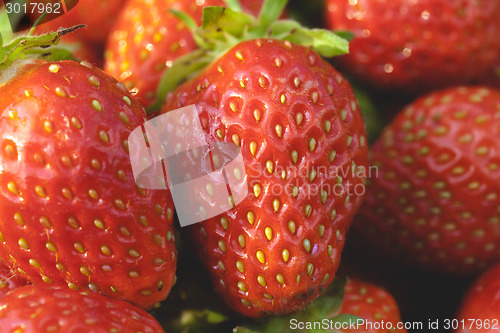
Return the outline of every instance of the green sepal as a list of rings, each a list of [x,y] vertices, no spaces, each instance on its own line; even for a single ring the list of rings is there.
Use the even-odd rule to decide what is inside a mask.
[[[221,7],[212,6],[204,8],[203,12],[201,29],[197,33],[205,39],[215,38],[220,40],[224,35],[228,34],[237,38],[242,36],[247,29],[247,27],[253,23],[254,19],[250,15],[240,12],[235,11],[227,7]]]
[[[157,95],[158,96],[155,102],[146,109],[149,113],[160,109],[164,102],[169,91],[173,91],[176,87],[189,78],[191,74],[197,72],[208,65],[210,63],[211,59],[207,57],[207,51],[199,49],[178,58],[168,70],[164,74],[158,86]]]
[[[232,9],[234,11],[238,12],[242,12],[243,10],[239,1],[237,0],[224,0],[224,2],[228,8]]]
[[[327,58],[348,53],[349,51],[349,42],[335,33],[334,32],[322,29],[310,29],[302,27],[298,22],[291,20],[280,20],[271,25],[270,30],[270,37],[283,40],[287,40],[293,43],[312,48],[322,56]]]
[[[0,47],[0,70],[7,68],[14,60],[37,56],[49,53],[49,52],[43,50],[53,45],[57,45],[63,35],[67,34],[77,29],[84,27],[84,25],[79,25],[69,28],[62,28],[57,31],[43,35],[37,36],[18,36],[7,44]]]
[[[289,0],[265,0],[260,11],[258,21],[259,21],[259,25],[263,27],[264,29],[268,27],[273,23],[279,19],[283,12]]]
[[[344,288],[347,281],[347,277],[336,277],[324,295],[311,303],[304,309],[290,316],[278,317],[270,317],[256,320],[253,322],[241,325],[233,329],[233,333],[263,333],[286,332],[290,331],[290,325],[292,318],[300,322],[320,322],[325,319],[331,320],[334,323],[348,321],[356,321],[359,317],[348,314],[339,314],[344,296]],[[333,331],[321,329],[308,329],[300,332],[304,333],[330,333]]]

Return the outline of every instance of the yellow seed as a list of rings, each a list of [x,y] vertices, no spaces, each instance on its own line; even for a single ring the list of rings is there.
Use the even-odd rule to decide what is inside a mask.
[[[236,113],[238,110],[237,104],[236,103],[231,101],[229,104],[229,106],[232,112]]]
[[[51,64],[49,67],[49,71],[52,73],[56,73],[60,70],[60,66],[57,64]]]
[[[245,271],[244,264],[240,261],[239,260],[236,262],[236,266],[239,272],[244,273]]]
[[[253,187],[253,190],[255,197],[259,198],[258,197],[260,196],[261,192],[261,186],[259,184],[255,184]]]
[[[70,200],[74,198],[73,197],[71,190],[67,188],[63,188],[62,191],[63,196]]]
[[[293,234],[295,234],[296,229],[296,225],[294,221],[289,221],[288,223],[288,227],[289,231]]]
[[[106,245],[102,245],[101,248],[101,252],[105,255],[110,256],[111,254],[111,249]]]
[[[49,133],[51,133],[53,130],[53,123],[51,121],[47,120],[45,120],[44,123],[44,129]]]
[[[287,263],[289,259],[290,255],[290,254],[288,249],[284,249],[282,252],[282,257],[284,262]]]
[[[90,270],[85,266],[81,266],[80,269],[81,274],[85,275],[86,276],[90,276]]]
[[[241,145],[239,135],[237,134],[233,134],[232,137],[233,143],[237,145],[238,146],[240,146]]]
[[[311,152],[314,151],[314,150],[316,146],[316,140],[314,138],[310,138],[308,143],[309,149]]]
[[[86,252],[86,250],[83,244],[79,242],[75,242],[74,245],[74,247],[77,252],[84,253]]]
[[[326,133],[329,133],[331,129],[331,122],[329,120],[325,120],[324,125],[324,129]]]
[[[126,207],[122,200],[120,199],[115,199],[114,203],[117,208],[121,210],[125,210],[126,208]]]
[[[265,257],[264,253],[260,250],[259,249],[256,253],[256,257],[260,263],[261,262],[263,265],[265,262]]]
[[[17,186],[14,182],[9,182],[7,185],[8,190],[14,194],[19,194]]]
[[[226,253],[226,245],[225,243],[222,239],[218,241],[218,245],[219,249],[223,252],[221,253]]]
[[[248,211],[250,212],[247,212],[247,219],[250,224],[250,225],[254,225],[253,224],[255,220],[255,215],[252,211]]]
[[[266,227],[264,233],[265,231],[266,238],[269,240],[273,239],[272,238],[273,232],[271,228],[270,227]]]
[[[96,111],[102,112],[103,110],[101,105],[99,101],[97,100],[92,100],[91,105]]]
[[[259,122],[261,118],[261,112],[257,109],[255,110],[254,110],[253,114],[256,121],[257,122]]]
[[[273,206],[274,212],[278,212],[278,211],[280,208],[280,201],[278,199],[274,199],[273,202]]]
[[[308,276],[311,276],[314,270],[314,268],[313,264],[309,263],[308,265],[307,263],[307,272]]]
[[[109,143],[109,137],[107,132],[103,130],[100,130],[98,134],[99,135],[99,139],[105,143]]]
[[[275,129],[277,136],[281,138],[283,134],[283,130],[282,126],[278,124],[278,125],[275,126]]]
[[[264,293],[263,295],[266,299],[271,300],[273,299],[273,296],[267,293]]]
[[[92,199],[97,200],[98,200],[99,197],[97,191],[94,189],[90,189],[88,192],[88,194]]]
[[[318,230],[320,238],[321,236],[322,238],[325,232],[325,226],[323,225],[319,225]]]
[[[104,225],[102,221],[99,219],[95,219],[94,222],[94,226],[101,230],[104,229]]]
[[[306,217],[309,217],[310,216],[312,212],[312,208],[311,205],[307,204],[304,208],[304,213]]]
[[[220,220],[221,225],[225,231],[226,229],[227,231],[228,227],[229,222],[227,218],[223,217]]]
[[[14,215],[14,220],[18,225],[23,226],[25,225],[24,219],[23,219],[21,214],[18,212],[17,211]]]
[[[71,227],[76,229],[80,227],[78,221],[73,217],[69,217],[68,219],[68,223]]]
[[[273,173],[274,167],[273,162],[270,160],[269,159],[266,163],[266,167],[267,171],[271,174]]]
[[[297,126],[300,126],[304,118],[304,117],[303,113],[299,112],[298,112],[295,117],[295,119]]]
[[[131,104],[131,101],[129,97],[128,96],[124,96],[123,99],[128,106],[132,105]]]
[[[303,241],[303,245],[304,249],[308,252],[310,252],[311,246],[310,241],[308,239],[304,239]]]
[[[294,85],[297,89],[300,85],[301,81],[299,77],[295,77],[294,80]]]
[[[27,241],[25,239],[21,238],[18,241],[18,245],[22,248],[26,250],[29,250],[29,245]]]
[[[352,144],[353,138],[353,137],[348,135],[346,140],[346,144],[348,147]]]
[[[127,274],[131,277],[134,278],[138,278],[140,277],[138,272],[134,271],[131,271]]]
[[[258,275],[257,280],[258,282],[262,287],[266,287],[267,284],[265,279],[262,275]]]
[[[60,97],[66,97],[67,95],[65,90],[59,87],[56,87],[55,90],[56,95],[58,95]]]
[[[249,147],[250,153],[251,151],[252,156],[255,156],[256,151],[257,147],[257,143],[255,141],[251,141],[253,142],[250,142]]]
[[[101,163],[96,159],[92,159],[91,161],[91,165],[93,169],[98,170],[102,169],[101,168]]]
[[[39,268],[41,267],[40,263],[37,260],[33,259],[29,259],[29,264],[32,266]]]
[[[71,123],[75,128],[80,129],[82,128],[82,124],[80,120],[76,117],[73,117],[70,119]]]
[[[334,158],[335,160],[336,155],[336,151],[332,151],[334,150],[330,151],[329,156],[329,161],[330,163],[333,162]]]
[[[45,191],[43,187],[39,185],[38,184],[35,188],[35,192],[36,192],[38,196],[42,197],[46,197],[46,195]]]
[[[238,289],[242,292],[247,292],[247,288],[245,283],[243,281],[239,281],[237,285],[238,285]]]
[[[129,249],[127,253],[128,253],[128,255],[134,258],[139,258],[141,256],[139,252],[136,250],[132,248],[130,249]]]
[[[241,247],[244,248],[245,248],[246,244],[246,240],[244,235],[240,234],[238,237],[238,241]]]
[[[316,177],[317,173],[315,169],[311,169],[311,171],[309,173],[309,181],[312,182]]]
[[[279,273],[279,274],[276,275],[276,280],[279,282],[277,283],[283,284],[285,283],[283,275]]]
[[[51,251],[52,252],[57,252],[57,248],[56,248],[55,244],[49,241],[50,242],[46,242],[46,246],[47,250]]]

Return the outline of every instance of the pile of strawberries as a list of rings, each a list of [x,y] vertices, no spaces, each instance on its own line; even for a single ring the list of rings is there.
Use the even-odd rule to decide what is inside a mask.
[[[0,309],[0,332],[419,332],[500,332],[500,15],[500,0],[324,0],[304,1],[268,0],[80,0],[68,13],[21,34],[0,39]],[[221,162],[217,154],[193,148],[194,125],[184,117],[161,128],[177,139],[176,153],[203,170],[202,158],[210,155],[211,169],[225,169],[224,185],[209,175],[202,187],[185,196],[189,208],[202,222],[181,228],[185,206],[170,188],[160,189],[139,183],[133,165],[138,153],[129,145],[132,131],[143,128],[145,147],[154,150],[149,121],[194,104],[202,137],[210,147],[223,142],[238,148],[245,170]],[[218,205],[215,192],[225,188],[234,183],[248,195],[226,197],[231,209],[209,217],[206,210]],[[172,184],[167,163],[156,173],[165,184]],[[191,169],[182,171],[185,182],[191,181]],[[37,13],[25,13],[34,22]],[[314,26],[306,29],[298,20]]]

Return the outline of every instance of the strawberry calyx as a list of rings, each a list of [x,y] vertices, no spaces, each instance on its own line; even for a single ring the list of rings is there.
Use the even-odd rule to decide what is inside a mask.
[[[185,13],[174,10],[170,11],[189,28],[197,45],[198,49],[177,59],[164,73],[157,89],[157,99],[147,110],[154,111],[160,109],[164,102],[168,93],[173,90],[186,79],[193,76],[216,60],[234,46],[246,40],[265,38],[281,40],[312,48],[322,56],[328,58],[349,52],[349,43],[345,34],[338,34],[328,30],[320,29],[311,29],[301,26],[297,21],[286,19],[280,19],[288,1],[284,0],[265,0],[258,17],[242,12],[238,0],[225,0],[227,7],[208,6],[204,8],[202,16],[202,25],[198,27],[194,20]]]

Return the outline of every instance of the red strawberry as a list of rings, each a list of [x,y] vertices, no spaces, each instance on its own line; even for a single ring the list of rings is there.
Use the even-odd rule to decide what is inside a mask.
[[[163,73],[172,63],[177,58],[194,50],[196,45],[187,26],[167,10],[173,9],[182,11],[193,17],[197,23],[201,23],[202,11],[205,6],[224,6],[224,0],[205,0],[201,1],[185,0],[131,0],[127,4],[118,19],[108,41],[105,54],[105,71],[124,82],[128,89],[137,89],[136,97],[142,105],[148,106],[155,100],[157,88]],[[263,0],[242,0],[243,8],[254,14],[258,13]]]
[[[303,46],[268,38],[240,42],[224,54],[198,75],[181,86],[170,95],[163,112],[194,104],[198,110],[207,143],[232,142],[241,148],[249,194],[241,203],[229,211],[194,226],[192,232],[203,261],[209,270],[216,288],[232,308],[248,316],[260,316],[271,313],[281,314],[297,311],[319,296],[332,281],[338,266],[346,232],[362,198],[358,190],[362,185],[363,172],[366,165],[366,135],[357,103],[349,83],[314,51]],[[262,22],[273,22],[279,15],[269,13],[274,0],[264,2]],[[204,207],[211,199],[203,200],[211,191],[203,189],[193,201],[192,207]],[[308,31],[293,24],[292,34],[311,34],[307,41],[323,45]],[[241,182],[240,169],[229,168],[228,177],[230,182]],[[227,19],[231,28],[237,26],[226,9],[221,20]],[[215,23],[222,35],[228,32],[223,24]],[[179,136],[190,136],[178,126]],[[252,35],[253,24],[245,27]],[[257,31],[274,31],[272,26]],[[204,13],[210,15],[217,11],[208,11]],[[318,32],[322,37],[328,32]]]
[[[127,302],[112,299],[96,294],[87,294],[60,288],[36,286],[27,286],[16,289],[0,299],[0,333],[21,332],[85,332],[89,333],[120,332],[131,332],[160,333],[164,332],[160,325],[151,315]]]
[[[386,291],[378,286],[357,280],[349,279],[345,286],[344,296],[340,311],[340,314],[351,314],[359,317],[365,320],[363,324],[357,325],[355,329],[341,330],[345,333],[355,332],[372,333],[384,333],[407,332],[401,320],[398,305],[392,296]],[[379,324],[384,321],[384,324]]]
[[[373,87],[404,89],[411,92],[431,89],[469,82],[482,76],[488,71],[500,55],[500,22],[498,14],[500,10],[500,1],[454,0],[423,0],[417,1],[395,0],[327,0],[327,18],[331,29],[352,31],[355,37],[351,44],[349,55],[342,57],[342,64],[362,80],[370,83]]]
[[[98,291],[111,297],[128,300],[142,307],[148,307],[166,298],[174,280],[176,260],[173,232],[173,203],[165,192],[138,188],[133,177],[127,139],[132,130],[143,123],[146,117],[144,110],[132,97],[121,83],[89,64],[70,61],[50,62],[40,60],[16,61],[5,73],[0,88],[0,164],[2,168],[0,175],[0,258],[16,268],[32,282],[62,285],[75,289]]]
[[[103,45],[112,29],[118,14],[122,9],[128,0],[108,0],[104,1],[100,0],[64,0],[60,12],[65,12],[64,8],[68,9],[67,13],[60,16],[47,22],[46,21],[59,14],[50,14],[45,17],[42,22],[46,22],[36,28],[37,32],[44,33],[56,30],[61,27],[69,27],[81,24],[85,24],[86,28],[79,30],[72,35],[79,40],[98,45]],[[28,14],[34,19],[40,18],[39,8],[42,8],[40,4],[55,4],[60,1],[52,0],[39,0],[35,1],[31,0],[28,6]]]
[[[461,333],[492,333],[500,331],[500,298],[497,296],[500,295],[500,264],[496,264],[481,276],[470,288],[466,294],[461,304],[456,317],[458,321],[455,325],[459,327],[454,332]]]
[[[366,198],[354,227],[371,242],[386,250],[387,254],[401,254],[410,262],[429,269],[459,274],[468,274],[484,268],[500,259],[500,160],[500,141],[496,139],[500,129],[500,92],[486,87],[457,87],[423,96],[404,109],[385,130],[382,136],[372,147],[369,163],[377,168],[367,187]]]
[[[0,261],[0,298],[8,292],[17,288],[24,286],[28,283],[27,280],[13,272],[10,267],[7,266],[4,262]]]

